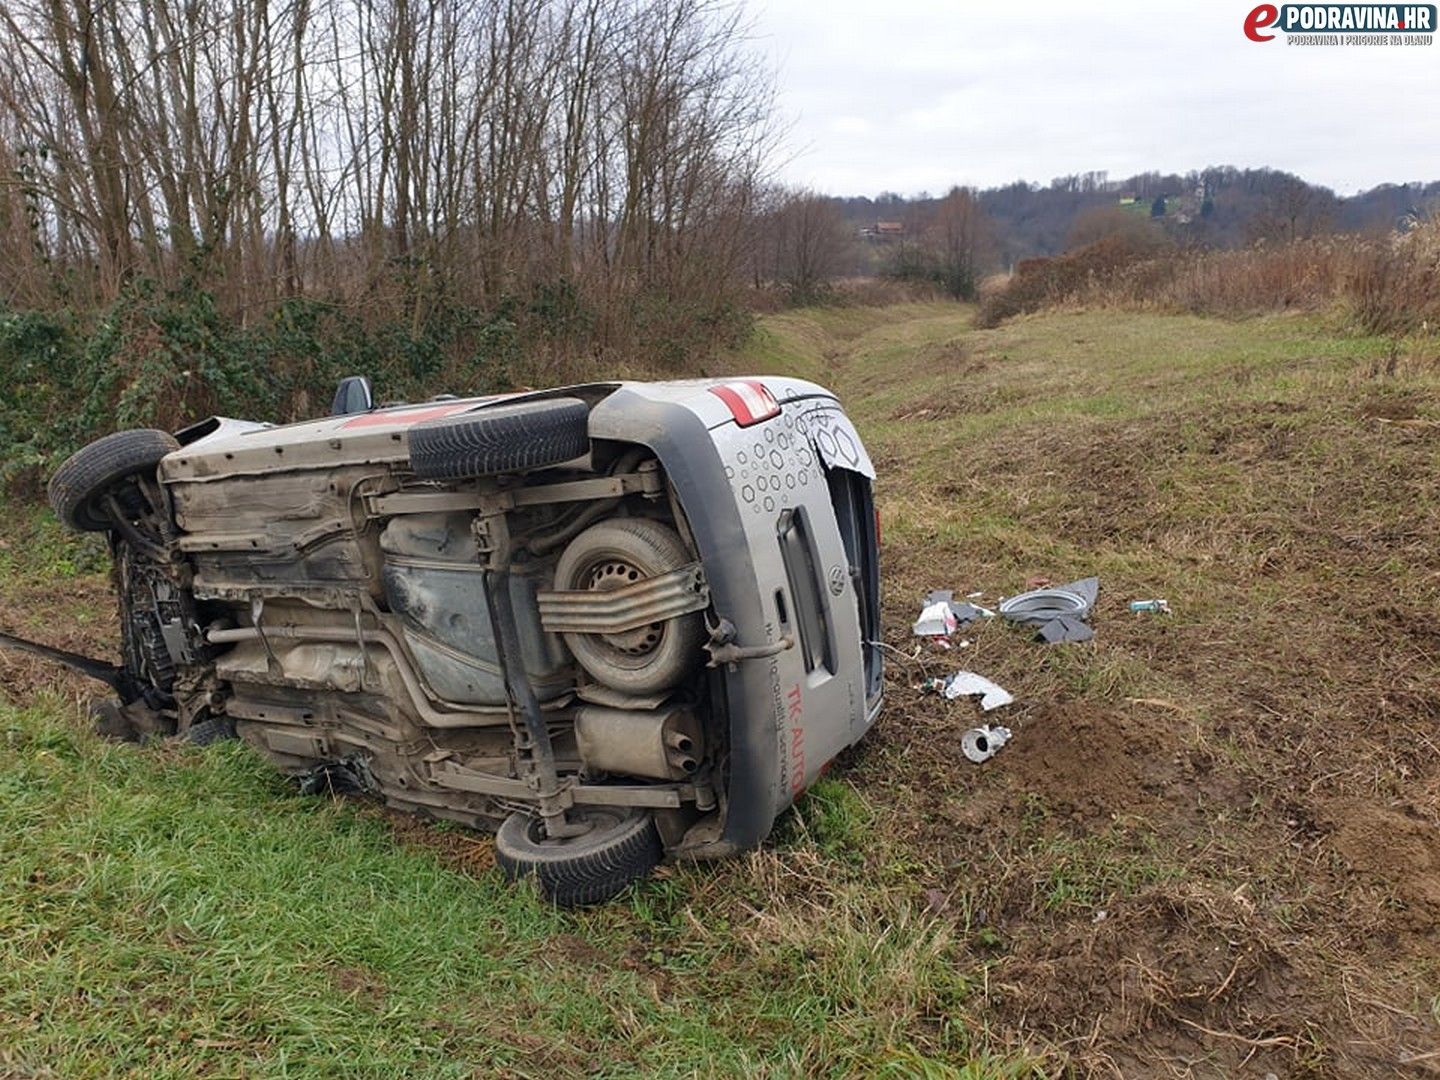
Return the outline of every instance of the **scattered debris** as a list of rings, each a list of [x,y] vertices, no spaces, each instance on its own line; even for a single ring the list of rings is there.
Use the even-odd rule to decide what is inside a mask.
[[[937,590],[931,592],[925,599],[925,604],[944,603],[948,605],[957,622],[958,627],[964,627],[983,618],[994,618],[995,612],[981,606],[954,600],[952,590]],[[976,593],[974,598],[984,594]]]
[[[914,687],[918,690],[936,693],[950,700],[963,696],[979,696],[982,709],[986,711],[1014,702],[1013,695],[992,681],[970,671],[961,671],[947,677],[930,677]]]
[[[1166,599],[1146,599],[1144,600],[1134,600],[1129,603],[1129,611],[1139,613],[1171,614],[1171,610]]]
[[[958,622],[949,604],[945,602],[928,603],[922,610],[920,616],[913,626],[912,631],[915,636],[930,637],[947,636],[958,628]]]
[[[912,629],[914,636],[931,638],[934,643],[944,648],[950,648],[949,636],[958,630],[982,618],[993,617],[994,612],[968,603],[953,601],[953,591],[947,590],[932,591],[924,600],[922,610]]]
[[[1012,737],[1008,727],[983,725],[963,733],[961,744],[963,753],[970,761],[978,764],[989,760]]]
[[[999,611],[1001,616],[1014,623],[1037,626],[1037,639],[1052,643],[1090,640],[1094,633],[1087,621],[1098,596],[1098,577],[1088,577],[1060,587],[1035,589],[1001,601]]]
[[[1067,641],[1079,642],[1090,640],[1094,635],[1093,629],[1081,619],[1068,616],[1064,616],[1051,620],[1041,625],[1036,637],[1048,643],[1057,643]]]
[[[967,671],[961,671],[954,674],[944,681],[940,691],[947,699],[953,699],[963,696],[979,696],[982,710],[987,711],[1014,702],[1013,696],[997,684],[977,674]]]

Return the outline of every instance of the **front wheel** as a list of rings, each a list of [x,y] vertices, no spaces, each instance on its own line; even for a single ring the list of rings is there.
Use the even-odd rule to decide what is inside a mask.
[[[527,813],[512,814],[499,828],[495,840],[496,862],[509,881],[533,877],[543,897],[563,907],[596,904],[611,899],[631,883],[649,874],[660,861],[663,849],[651,813],[635,808],[588,806],[571,810],[570,821],[587,826],[589,830],[578,836],[554,838],[547,836],[540,818]]]
[[[48,499],[60,520],[76,531],[103,532],[115,526],[104,500],[106,495],[115,494],[123,509],[139,516],[136,499],[144,500],[132,487],[126,490],[126,481],[154,471],[164,457],[180,447],[178,441],[167,432],[154,429],[133,429],[116,432],[82,448],[60,465],[50,479],[47,489]]]

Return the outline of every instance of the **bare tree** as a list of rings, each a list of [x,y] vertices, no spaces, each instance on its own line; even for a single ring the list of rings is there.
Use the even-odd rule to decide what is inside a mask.
[[[1082,248],[1111,237],[1118,237],[1137,252],[1152,252],[1166,245],[1166,237],[1160,226],[1149,215],[1128,211],[1113,205],[1088,209],[1077,215],[1066,237],[1066,250]]]
[[[246,0],[230,6],[183,0],[15,0],[0,10],[0,43],[16,60],[0,70],[0,128],[18,156],[17,196],[39,224],[32,232],[48,258],[97,267],[95,293],[105,299],[138,274],[165,284],[195,283],[237,315],[310,293],[357,304],[380,320],[406,316],[417,333],[445,301],[513,311],[562,286],[620,336],[640,296],[656,311],[704,316],[734,302],[754,234],[750,224],[773,136],[771,77],[747,48],[743,8],[726,0]]]
[[[45,166],[37,152],[26,146],[16,147],[0,128],[0,225],[0,295],[11,305],[37,306],[44,303],[49,278],[46,269],[59,245],[53,217],[47,217],[33,177]]]
[[[1309,238],[1328,226],[1339,204],[1333,194],[1326,189],[1314,187],[1295,176],[1281,174],[1264,197],[1263,207],[1249,225],[1250,238],[1281,242]]]
[[[930,240],[937,252],[941,282],[947,293],[957,299],[972,299],[977,295],[980,277],[984,264],[993,257],[995,244],[992,225],[980,207],[973,190],[956,186],[939,203],[936,221],[930,232]]]
[[[782,284],[793,303],[808,303],[818,298],[839,273],[851,243],[840,209],[834,200],[809,190],[774,192],[771,209],[757,218],[756,264],[757,278]]]

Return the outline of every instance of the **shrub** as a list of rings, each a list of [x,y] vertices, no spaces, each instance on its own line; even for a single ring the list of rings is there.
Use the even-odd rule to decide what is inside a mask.
[[[1413,332],[1425,324],[1440,319],[1440,219],[1432,217],[1385,241],[1370,244],[1359,254],[1346,285],[1359,325],[1369,333],[1399,335]]]
[[[505,318],[467,319],[462,312],[433,318],[419,335],[397,322],[367,332],[358,319],[334,305],[303,299],[286,300],[251,326],[238,326],[218,312],[211,294],[188,286],[166,289],[144,280],[135,282],[112,306],[87,321],[65,312],[0,314],[0,484],[38,491],[40,478],[77,447],[109,431],[130,427],[175,429],[212,413],[290,421],[323,412],[341,376],[368,374],[386,399],[427,396],[448,377],[458,389],[481,392],[505,386],[523,348],[514,323]]]
[[[520,385],[594,378],[599,344],[607,339],[628,370],[694,372],[718,349],[735,347],[752,331],[753,316],[721,296],[706,302],[673,299],[658,292],[636,294],[627,316],[604,327],[577,287],[564,279],[534,287],[524,296],[505,296],[489,311],[435,301],[419,315],[384,317],[321,300],[294,297],[242,322],[219,311],[213,295],[187,280],[171,288],[139,278],[108,309],[85,316],[61,312],[0,312],[0,487],[21,485],[38,494],[42,477],[75,448],[103,434],[130,426],[174,430],[211,413],[289,421],[324,413],[337,382],[348,374],[369,376],[382,401],[424,399],[438,390],[484,394]]]
[[[1240,251],[1188,250],[1146,255],[1115,236],[1062,256],[1021,261],[1013,276],[985,286],[976,325],[991,328],[1006,318],[1060,304],[1151,309],[1231,317],[1277,310],[1320,310],[1340,300],[1349,300],[1361,330],[1375,334],[1404,335],[1440,318],[1440,221],[1429,221],[1387,238],[1329,236],[1273,245],[1262,243]]]
[[[1272,246],[1261,244],[1243,251],[1194,251],[1142,262],[1128,268],[1112,286],[1109,300],[1125,306],[1157,307],[1163,310],[1223,316],[1238,316],[1276,310],[1318,310],[1330,304],[1340,295],[1352,246],[1331,237]]]
[[[1021,260],[1013,275],[1004,285],[982,297],[976,320],[978,327],[994,327],[1006,318],[1077,299],[1088,291],[1108,287],[1126,267],[1133,265],[1141,258],[1141,253],[1131,242],[1121,236],[1110,236],[1073,252],[1058,256]]]
[[[38,481],[52,445],[67,443],[67,431],[72,427],[79,346],[73,318],[68,311],[51,312],[0,312],[0,453],[0,483],[7,487],[23,485],[38,489]]]

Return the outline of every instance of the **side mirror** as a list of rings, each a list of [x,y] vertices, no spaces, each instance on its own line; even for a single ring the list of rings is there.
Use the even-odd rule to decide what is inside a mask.
[[[374,403],[371,386],[367,378],[363,376],[349,376],[340,381],[332,404],[331,415],[337,416],[368,412],[374,408]]]

